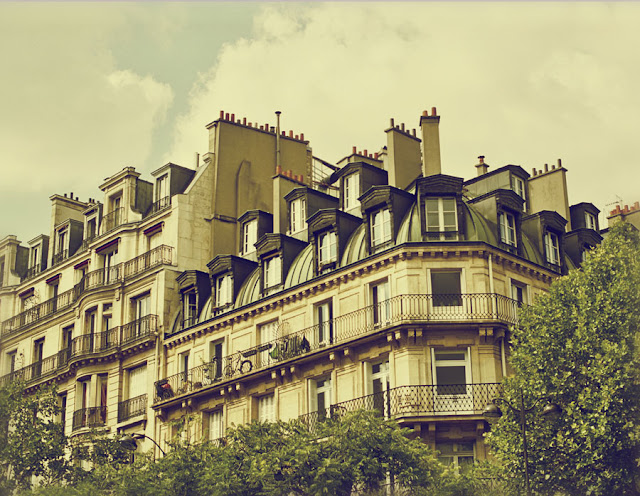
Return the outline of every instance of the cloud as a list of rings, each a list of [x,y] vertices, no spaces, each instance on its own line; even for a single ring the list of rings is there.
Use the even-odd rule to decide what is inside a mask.
[[[640,56],[634,48],[640,40],[635,24],[640,12],[636,5],[513,3],[428,3],[396,4],[375,3],[269,4],[255,17],[253,35],[224,46],[215,65],[204,71],[191,93],[189,109],[176,122],[174,144],[165,159],[189,165],[194,151],[207,151],[206,124],[217,118],[220,108],[254,122],[275,122],[274,110],[282,110],[282,127],[306,134],[316,155],[334,162],[349,153],[353,145],[373,151],[386,144],[383,131],[391,118],[416,128],[421,110],[437,105],[441,117],[441,139],[444,173],[472,177],[477,155],[484,154],[494,167],[514,162],[530,170],[561,158],[570,171],[571,202],[592,201],[603,208],[606,194],[630,198],[639,193],[640,176],[636,171],[633,131],[640,124],[635,105],[640,72]]]
[[[133,19],[140,19],[142,13],[132,5],[114,9],[99,5],[27,5],[2,5],[0,29],[2,39],[0,91],[2,154],[0,193],[10,191],[44,191],[46,195],[71,190],[94,196],[96,186],[105,177],[125,166],[143,162],[150,152],[152,132],[162,122],[173,99],[173,89],[149,75],[139,75],[129,68],[118,67],[109,47],[115,37],[128,29]]]

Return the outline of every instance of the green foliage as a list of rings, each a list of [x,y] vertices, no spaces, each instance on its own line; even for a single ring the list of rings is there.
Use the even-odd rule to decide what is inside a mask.
[[[532,307],[524,311],[519,326],[514,330],[512,360],[515,376],[505,381],[504,398],[514,406],[519,405],[521,391],[526,408],[537,405],[527,416],[527,436],[531,485],[538,494],[638,495],[638,461],[640,457],[640,360],[637,347],[640,327],[640,242],[637,231],[627,224],[621,223],[613,227],[601,246],[591,252],[581,268],[556,281],[547,294],[538,298]],[[519,415],[505,405],[502,417],[488,437],[491,445],[505,472],[506,479],[517,490],[522,490],[524,477],[523,448]],[[539,416],[545,402],[541,398],[562,406],[563,412],[558,419],[550,421]]]
[[[69,465],[65,457],[66,441],[61,424],[54,421],[59,412],[57,396],[53,388],[44,388],[31,394],[24,394],[24,383],[15,381],[0,389],[0,494],[8,494],[15,489],[29,489],[35,479],[41,485],[51,485],[64,479],[69,472]]]

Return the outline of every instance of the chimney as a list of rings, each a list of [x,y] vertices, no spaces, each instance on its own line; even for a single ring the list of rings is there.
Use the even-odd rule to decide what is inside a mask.
[[[489,165],[484,163],[484,160],[485,156],[478,156],[479,163],[474,166],[477,168],[477,176],[481,176],[487,173]]]
[[[422,138],[422,160],[423,176],[428,176],[441,174],[441,162],[439,136],[439,122],[440,118],[437,114],[435,106],[433,107],[431,117],[425,109],[420,119],[420,123]]]
[[[200,157],[199,153],[195,152],[194,157],[195,170],[196,169],[198,169],[199,165],[199,157]]]

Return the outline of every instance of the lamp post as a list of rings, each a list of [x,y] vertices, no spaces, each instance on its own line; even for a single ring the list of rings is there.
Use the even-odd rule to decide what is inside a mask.
[[[525,475],[526,496],[531,496],[530,482],[529,477],[528,454],[526,431],[526,414],[532,411],[543,399],[536,400],[529,408],[525,408],[524,401],[524,393],[520,388],[519,406],[514,406],[504,399],[495,399],[487,405],[483,412],[483,416],[490,422],[501,417],[502,413],[496,402],[502,403],[508,406],[512,411],[520,416],[521,431],[523,440],[523,448]],[[553,418],[558,416],[562,410],[557,404],[552,403],[548,403],[540,414],[546,418]]]
[[[146,438],[156,445],[161,452],[163,456],[166,456],[166,453],[154,439],[144,434],[135,434],[131,435],[126,433],[119,441],[121,446],[125,449],[129,451],[135,451],[137,448],[137,440],[144,439]]]

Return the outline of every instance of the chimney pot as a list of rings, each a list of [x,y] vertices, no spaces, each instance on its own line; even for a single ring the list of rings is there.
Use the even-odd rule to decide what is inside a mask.
[[[368,155],[368,151],[366,148],[364,151],[364,156],[367,157]]]
[[[267,131],[269,128],[269,123],[266,123],[264,126],[265,131]]]
[[[300,141],[304,141],[304,133],[301,133],[300,136]]]
[[[263,125],[260,125],[259,129],[262,130],[263,130]]]
[[[289,130],[289,138],[293,138],[293,131],[291,130]]]
[[[220,110],[220,119],[223,119],[224,117],[224,110]]]
[[[281,175],[282,173],[282,169],[280,165],[277,165],[276,168],[276,173],[277,175]]]
[[[243,117],[242,122],[242,124],[246,126],[247,122],[246,117]]]
[[[66,198],[67,197],[67,193],[64,193],[64,197]]]
[[[562,162],[560,158],[557,161],[558,168],[562,167]]]
[[[629,212],[629,208],[628,205],[624,205],[623,212],[625,214],[627,214]]]
[[[379,153],[377,152],[374,153],[374,158],[377,159],[378,159],[379,155]]]
[[[352,148],[352,154],[356,154],[357,152],[357,148],[358,147],[354,146]]]
[[[412,129],[412,134],[415,138],[416,136],[416,129],[414,129],[416,128]]]
[[[229,113],[225,113],[225,120],[229,120]]]
[[[295,139],[298,140],[299,140],[299,135],[295,135]]]
[[[546,162],[544,165],[544,172],[548,172],[549,168],[548,170],[548,165]]]
[[[431,115],[433,116],[437,116],[437,112],[436,107],[432,107],[431,111]]]
[[[390,118],[390,126],[392,129],[395,125],[394,120],[394,118]]]
[[[556,165],[554,163],[552,166],[552,170],[555,170],[556,169]]]
[[[640,209],[640,202],[638,201],[637,200],[634,204],[632,209],[635,210],[636,210]]]
[[[275,128],[274,126],[270,126],[269,131],[269,132],[273,133],[275,132]]]
[[[251,127],[252,127],[252,122],[248,122],[248,126]]]
[[[401,131],[403,131],[404,133],[405,129],[405,123],[401,123]]]
[[[427,110],[425,110],[422,112],[422,116],[424,117],[428,117],[429,115]]]
[[[235,121],[235,115],[236,114],[232,113],[230,119],[231,121]]]
[[[478,156],[479,162],[480,164],[484,164],[484,160],[485,156]]]

